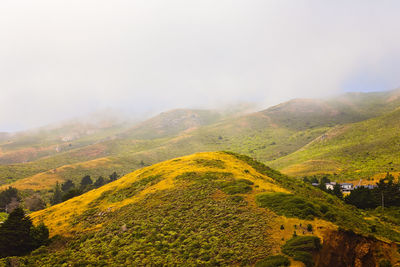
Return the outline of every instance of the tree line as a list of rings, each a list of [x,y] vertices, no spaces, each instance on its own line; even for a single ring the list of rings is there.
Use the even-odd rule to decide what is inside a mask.
[[[387,172],[385,178],[379,180],[374,189],[370,189],[363,187],[359,187],[352,190],[350,194],[345,198],[345,202],[352,205],[362,209],[372,209],[376,208],[380,206],[385,207],[397,206],[398,208],[400,205],[400,185],[399,181],[395,182],[394,180],[394,176],[388,173]]]
[[[118,179],[119,175],[114,171],[107,180],[101,176],[98,177],[94,183],[90,175],[85,175],[81,180],[79,184],[77,185],[70,179],[61,184],[57,183],[54,189],[54,193],[50,199],[50,204],[53,205],[63,202],[69,199],[80,195],[89,191],[93,189],[98,188],[106,184],[114,181]]]
[[[319,181],[316,177],[304,177],[302,181],[309,183],[318,183],[318,188],[324,191],[334,195],[341,199],[346,203],[357,207],[363,209],[374,209],[380,206],[384,207],[388,207],[395,206],[400,207],[400,181],[395,182],[393,174],[387,173],[385,177],[377,182],[375,187],[371,189],[366,187],[361,186],[354,189],[350,192],[350,194],[344,197],[340,189],[340,184],[336,183],[333,190],[326,189],[325,184],[330,182],[330,180],[327,176],[323,176]]]

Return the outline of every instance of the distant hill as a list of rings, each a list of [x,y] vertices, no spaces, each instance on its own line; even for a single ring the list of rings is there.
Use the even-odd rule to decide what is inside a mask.
[[[323,239],[322,249],[306,256],[323,266],[340,263],[346,266],[359,262],[363,264],[376,264],[382,258],[388,258],[395,262],[397,256],[388,240],[400,241],[400,234],[387,223],[364,219],[362,215],[338,199],[311,186],[285,176],[248,157],[230,153],[216,152],[211,153],[200,153],[163,162],[136,171],[123,177],[116,181],[54,206],[31,214],[35,223],[43,222],[49,226],[51,236],[59,235],[48,248],[41,248],[30,256],[14,259],[23,266],[59,264],[61,259],[64,264],[128,266],[133,265],[162,264],[195,265],[230,265],[240,264],[251,265],[272,255],[281,254],[281,247],[292,237],[294,232],[308,240],[314,235]],[[350,244],[357,239],[356,244],[370,247],[363,255],[359,254],[358,247]],[[369,229],[375,224],[374,233]],[[349,230],[338,230],[338,226]],[[341,246],[345,241],[348,246]]]
[[[368,165],[348,167],[353,159],[345,160],[347,156],[352,157],[352,151],[342,151],[342,161],[332,157],[318,156],[299,156],[323,136],[330,135],[342,127],[388,115],[400,106],[399,90],[386,92],[372,93],[350,93],[324,100],[297,99],[257,112],[242,114],[248,108],[240,106],[227,111],[179,109],[165,112],[135,125],[123,124],[110,125],[99,129],[88,135],[83,135],[71,141],[63,141],[60,145],[60,134],[74,131],[74,126],[69,126],[64,130],[57,129],[43,136],[51,136],[41,143],[40,135],[35,136],[35,142],[16,142],[0,146],[2,152],[0,159],[3,163],[0,167],[0,183],[11,184],[20,188],[44,189],[52,186],[55,182],[70,179],[77,181],[87,174],[95,178],[99,176],[107,176],[114,171],[123,175],[141,167],[173,158],[198,152],[225,150],[248,155],[262,162],[266,162],[288,174],[298,176],[320,173],[341,173],[352,178],[389,170],[394,171],[399,170],[397,166],[378,165],[364,173],[360,172],[359,167]],[[29,162],[21,163],[26,157]],[[357,171],[361,175],[352,175]]]
[[[177,109],[165,112],[136,125],[130,129],[121,134],[120,137],[124,138],[139,139],[154,139],[167,137],[176,135],[184,131],[193,129],[219,121],[224,117],[222,112],[218,111],[210,110]]]
[[[29,162],[71,150],[114,138],[115,134],[119,133],[127,128],[134,122],[128,121],[123,121],[111,115],[107,116],[103,114],[97,114],[90,116],[66,121],[50,125],[36,129],[7,134],[7,138],[0,138],[0,164],[12,164]]]
[[[302,175],[318,173],[342,173],[342,176],[353,178],[368,178],[377,173],[388,172],[395,172],[400,170],[400,164],[399,157],[395,156],[400,152],[400,108],[396,110],[375,118],[356,123],[337,126],[324,134],[305,147],[296,152],[272,162],[270,164],[281,169],[286,173],[293,175]]]

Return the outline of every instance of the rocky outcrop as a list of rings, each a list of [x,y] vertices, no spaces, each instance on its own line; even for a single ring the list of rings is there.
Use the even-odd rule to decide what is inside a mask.
[[[397,266],[399,258],[399,253],[397,250],[397,244],[384,242],[371,237],[366,237],[355,233],[351,231],[339,230],[329,232],[325,235],[321,250],[314,256],[314,261],[316,266],[323,267],[333,266],[338,267],[372,267],[379,266],[379,262],[385,259],[390,261],[393,266]]]

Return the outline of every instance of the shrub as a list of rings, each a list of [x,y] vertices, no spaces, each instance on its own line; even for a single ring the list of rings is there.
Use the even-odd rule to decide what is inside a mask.
[[[294,251],[306,251],[310,252],[314,251],[318,251],[321,247],[320,239],[318,237],[314,236],[298,236],[289,240],[283,245],[282,250],[285,254],[292,256]]]
[[[257,267],[279,267],[288,266],[290,265],[290,261],[289,260],[286,256],[282,255],[273,255],[275,256],[270,256],[262,260],[258,261],[255,265]]]
[[[213,167],[222,169],[225,168],[225,163],[221,160],[216,159],[212,160],[206,159],[197,159],[195,160],[196,164],[197,164],[201,165],[205,167]]]
[[[315,205],[301,197],[290,194],[280,193],[264,193],[256,196],[256,200],[259,206],[266,208],[269,208],[275,212],[280,215],[284,215],[288,217],[297,217],[303,219],[312,219],[315,217],[320,217],[320,213],[318,208]]]
[[[293,257],[294,259],[302,262],[308,267],[313,266],[312,253],[318,251],[321,247],[320,239],[315,236],[295,236],[286,242],[282,247],[282,251],[283,253]]]
[[[234,195],[235,196],[231,196],[230,199],[234,202],[239,203],[245,200],[244,199],[242,196]]]
[[[235,180],[227,182],[220,183],[220,189],[226,193],[229,194],[233,195],[234,194],[246,193],[252,190],[251,184],[252,186],[253,182],[250,181],[245,179],[237,179],[239,180]]]
[[[294,253],[293,258],[294,260],[303,262],[304,263],[306,267],[313,267],[314,265],[312,254],[308,252],[299,251]]]
[[[392,265],[390,261],[386,259],[381,259],[379,262],[379,267],[392,267]]]

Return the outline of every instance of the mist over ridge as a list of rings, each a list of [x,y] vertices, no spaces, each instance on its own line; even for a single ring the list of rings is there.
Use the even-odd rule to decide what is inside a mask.
[[[330,3],[315,1],[217,1],[171,1],[167,3],[162,1],[70,1],[66,2],[41,0],[34,3],[27,1],[5,1],[0,4],[0,67],[2,74],[0,81],[0,131],[14,131],[33,128],[109,108],[144,117],[177,108],[214,108],[237,102],[257,102],[264,108],[295,98],[320,98],[348,91],[376,91],[393,89],[399,86],[400,55],[399,20],[397,13],[400,3],[391,0],[384,4],[362,1]]]

